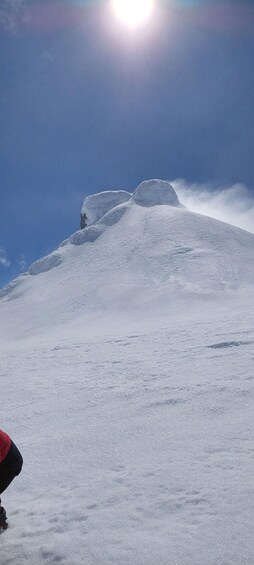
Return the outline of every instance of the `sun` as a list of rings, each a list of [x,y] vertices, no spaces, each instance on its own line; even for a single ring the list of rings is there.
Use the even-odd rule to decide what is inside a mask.
[[[154,0],[112,0],[113,9],[115,13],[122,22],[131,28],[135,28],[141,25],[147,21],[152,14],[154,6]]]

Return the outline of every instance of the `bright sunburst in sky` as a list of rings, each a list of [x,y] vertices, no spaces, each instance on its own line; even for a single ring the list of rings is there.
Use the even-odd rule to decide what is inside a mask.
[[[141,25],[147,21],[152,14],[154,6],[154,0],[112,0],[113,9],[115,13],[122,22],[127,26],[131,28],[135,28]]]

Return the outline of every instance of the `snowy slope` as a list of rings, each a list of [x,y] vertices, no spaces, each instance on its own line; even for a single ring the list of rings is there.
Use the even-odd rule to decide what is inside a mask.
[[[176,316],[183,309],[197,308],[196,300],[201,301],[206,296],[212,299],[226,293],[248,288],[253,284],[254,235],[210,218],[194,214],[181,207],[173,190],[169,183],[158,184],[157,200],[150,194],[150,183],[143,183],[126,203],[115,206],[96,222],[87,228],[72,235],[57,251],[33,264],[29,271],[0,292],[1,308],[0,338],[23,337],[40,333],[67,323],[73,324],[77,318],[85,330],[88,325],[90,333],[95,321],[95,333],[106,325],[118,322],[119,318],[133,321],[143,317],[152,319],[171,316],[173,311]],[[100,194],[94,200],[94,217],[103,214],[102,199]]]
[[[23,472],[2,496],[9,517],[10,527],[0,538],[1,565],[188,565],[253,565],[253,448],[254,410],[253,368],[254,348],[253,315],[253,283],[254,235],[210,218],[191,213],[180,205],[168,184],[152,181],[144,184],[124,201],[113,200],[108,211],[108,196],[97,195],[89,209],[96,219],[88,228],[74,234],[54,253],[31,266],[30,271],[3,290],[0,298],[1,388],[1,427],[10,433],[22,451],[25,463]]]

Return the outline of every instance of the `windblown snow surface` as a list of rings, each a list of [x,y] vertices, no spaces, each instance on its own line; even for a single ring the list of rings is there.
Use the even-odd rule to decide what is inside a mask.
[[[9,432],[25,458],[23,472],[1,497],[8,514],[10,528],[0,536],[0,565],[206,565],[254,565],[253,529],[254,507],[254,356],[253,295],[254,235],[216,220],[190,212],[181,206],[168,183],[151,181],[141,185],[134,194],[116,196],[108,207],[111,196],[96,196],[86,204],[95,220],[85,229],[74,234],[52,254],[31,265],[30,270],[2,290],[0,299],[1,387],[1,428]]]

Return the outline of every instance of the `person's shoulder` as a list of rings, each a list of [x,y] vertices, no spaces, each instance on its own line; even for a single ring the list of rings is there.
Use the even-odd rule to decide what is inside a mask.
[[[0,437],[7,439],[7,438],[10,439],[10,437],[7,433],[0,429]]]

